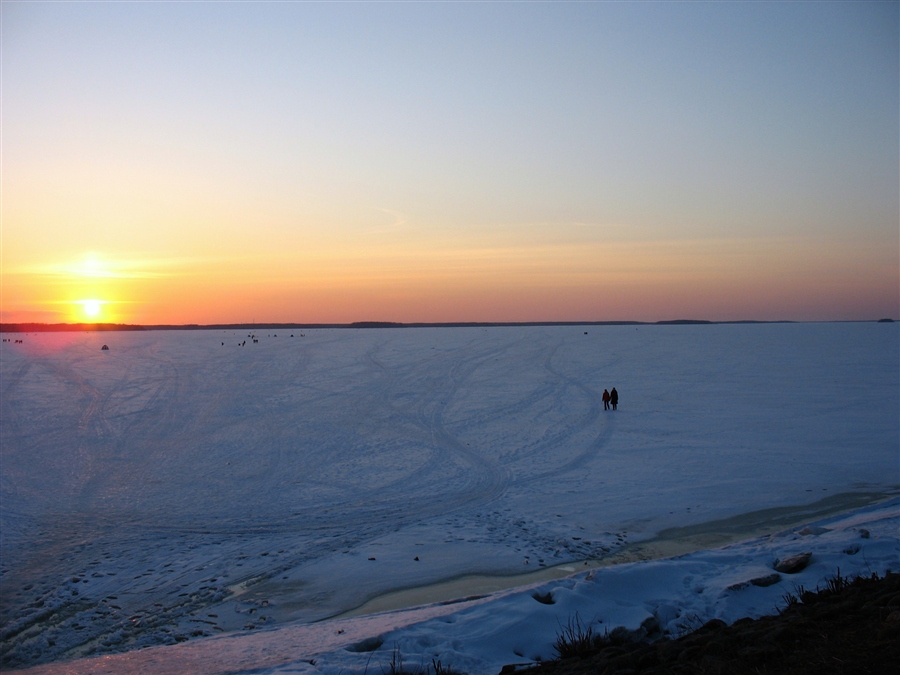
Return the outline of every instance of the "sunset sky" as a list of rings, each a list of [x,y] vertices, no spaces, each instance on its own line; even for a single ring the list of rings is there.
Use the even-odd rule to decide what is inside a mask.
[[[813,320],[900,318],[900,11],[896,2],[401,3],[127,2],[32,3],[2,1],[2,232],[0,308],[3,321],[160,323],[418,321]]]

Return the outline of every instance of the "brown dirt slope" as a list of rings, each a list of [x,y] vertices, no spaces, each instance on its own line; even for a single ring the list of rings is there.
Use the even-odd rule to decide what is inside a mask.
[[[799,598],[785,596],[786,607],[779,615],[740,620],[729,626],[718,620],[713,620],[695,632],[675,640],[665,639],[650,643],[645,642],[612,644],[608,639],[596,642],[591,652],[527,669],[507,667],[504,674],[513,672],[531,675],[624,675],[628,673],[653,674],[747,675],[802,674],[900,674],[900,574],[889,574],[884,577],[858,578],[850,582],[837,576],[820,592],[802,592]]]

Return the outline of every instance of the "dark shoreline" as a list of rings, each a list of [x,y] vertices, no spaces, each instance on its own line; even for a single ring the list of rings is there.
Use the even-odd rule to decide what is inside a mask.
[[[222,324],[165,324],[151,325],[104,323],[91,324],[85,323],[0,323],[0,332],[7,333],[65,332],[192,330],[308,329],[413,328],[478,327],[585,326],[624,326],[703,325],[769,324],[819,323],[893,323],[893,319],[809,322],[781,320],[777,321],[749,320],[719,321],[684,319],[651,322],[633,321],[542,321],[520,322],[422,322],[407,323],[370,321],[347,323],[244,323]]]
[[[653,641],[624,633],[618,640],[616,633],[596,636],[595,645],[583,644],[582,653],[539,664],[512,665],[504,667],[501,674],[544,675],[673,675],[803,675],[810,673],[837,675],[895,673],[900,656],[900,575],[889,572],[883,577],[876,575],[851,579],[841,578],[839,569],[822,590],[795,587],[795,593],[786,593],[778,613],[754,619],[744,618],[729,626],[715,618],[693,632],[679,638],[666,637]]]

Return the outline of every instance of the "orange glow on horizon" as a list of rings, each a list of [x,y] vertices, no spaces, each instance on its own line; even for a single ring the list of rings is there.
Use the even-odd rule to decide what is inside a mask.
[[[874,319],[896,315],[896,270],[889,254],[866,247],[822,242],[816,248],[802,247],[789,238],[728,240],[556,243],[528,242],[516,246],[505,242],[405,242],[397,246],[364,244],[265,256],[152,259],[91,254],[76,262],[34,265],[3,274],[3,322],[178,324],[246,323],[255,322],[343,323],[368,320],[405,322],[660,320],[687,318],[718,320],[807,320]]]

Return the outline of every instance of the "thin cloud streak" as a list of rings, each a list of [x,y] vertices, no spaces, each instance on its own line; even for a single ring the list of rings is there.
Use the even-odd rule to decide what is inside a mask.
[[[4,275],[58,278],[111,279],[154,279],[179,276],[186,276],[199,273],[197,268],[220,264],[228,264],[235,259],[222,258],[181,257],[180,258],[134,259],[123,259],[90,258],[77,262],[45,263],[15,267],[4,271]]]

